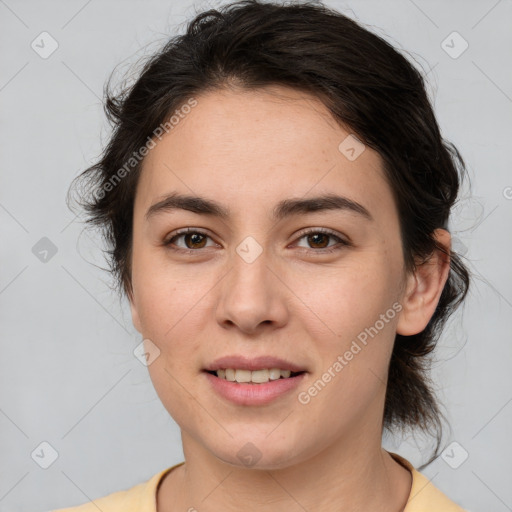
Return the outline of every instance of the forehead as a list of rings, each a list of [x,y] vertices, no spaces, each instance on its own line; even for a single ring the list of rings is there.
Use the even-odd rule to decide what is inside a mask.
[[[360,144],[355,149],[364,151],[354,159],[349,159],[339,146],[345,141],[354,142],[350,130],[337,123],[320,100],[306,93],[283,87],[275,87],[255,90],[217,90],[195,96],[197,103],[156,145],[145,158],[138,188],[136,204],[146,207],[158,198],[174,190],[206,197],[221,197],[231,210],[246,209],[252,205],[269,206],[284,198],[331,193],[339,193],[371,207],[393,208],[392,195],[383,173],[380,156],[373,150]]]

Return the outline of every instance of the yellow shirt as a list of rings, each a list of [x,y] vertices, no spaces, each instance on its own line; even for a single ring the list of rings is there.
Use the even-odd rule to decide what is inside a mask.
[[[167,473],[185,462],[181,462],[156,474],[147,481],[124,491],[119,491],[91,502],[76,507],[54,510],[53,512],[100,512],[157,512],[156,505],[156,494],[158,485]],[[415,469],[407,460],[393,453],[389,454],[412,473],[412,487],[404,512],[466,512],[462,508],[450,500],[440,491],[422,474]]]

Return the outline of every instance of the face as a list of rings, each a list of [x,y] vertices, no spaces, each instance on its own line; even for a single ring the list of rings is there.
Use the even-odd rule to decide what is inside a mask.
[[[257,453],[257,468],[281,468],[309,459],[328,447],[362,436],[380,436],[387,369],[397,328],[405,279],[397,210],[378,154],[368,147],[357,157],[359,146],[349,137],[350,132],[336,124],[324,106],[314,97],[285,88],[276,87],[250,91],[218,91],[196,96],[197,104],[146,156],[138,185],[134,210],[131,302],[134,325],[141,332],[149,352],[158,355],[148,368],[161,402],[181,428],[184,437],[193,441],[207,455],[241,466],[243,449]],[[233,355],[250,360],[261,357],[281,358],[304,372],[274,395],[257,392],[252,399],[235,391],[237,398],[227,398],[213,380],[218,379],[205,371],[219,358]],[[219,205],[224,214],[203,208],[198,201],[184,208],[167,199],[171,195],[196,196]],[[306,201],[328,195],[345,198],[337,201],[311,203]],[[275,363],[260,360],[260,368],[274,368]],[[229,388],[259,384],[226,384]]]

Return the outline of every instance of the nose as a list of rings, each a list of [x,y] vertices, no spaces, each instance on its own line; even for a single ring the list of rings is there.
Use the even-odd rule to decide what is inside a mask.
[[[264,249],[261,254],[253,261],[241,256],[237,252],[233,252],[232,265],[225,278],[220,283],[220,296],[216,312],[217,322],[224,328],[237,328],[247,334],[254,334],[265,328],[279,328],[287,323],[289,315],[288,306],[290,302],[290,292],[284,282],[286,278],[276,267],[276,263],[271,261]]]

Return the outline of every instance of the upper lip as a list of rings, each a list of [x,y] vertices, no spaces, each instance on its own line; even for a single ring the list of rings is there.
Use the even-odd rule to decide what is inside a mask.
[[[254,371],[254,370],[278,368],[282,370],[289,370],[293,372],[298,372],[307,371],[303,367],[283,359],[271,356],[261,356],[253,358],[249,358],[241,355],[228,355],[217,359],[205,367],[204,370],[209,371],[215,371],[221,369],[241,369]]]

